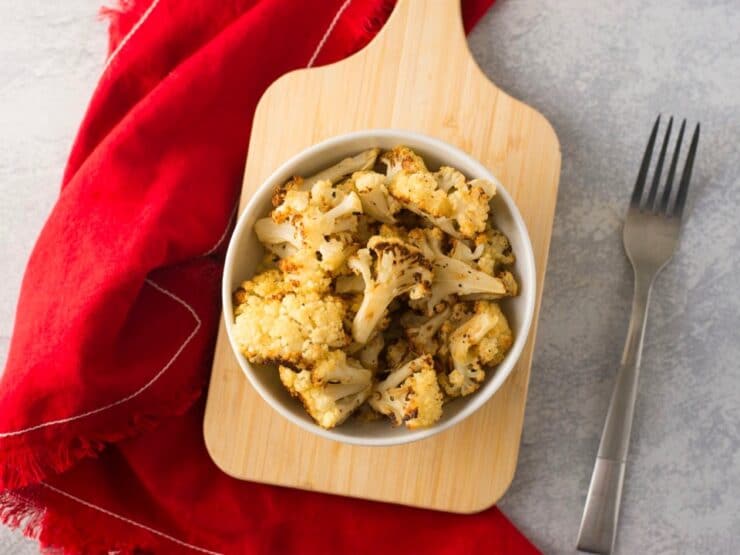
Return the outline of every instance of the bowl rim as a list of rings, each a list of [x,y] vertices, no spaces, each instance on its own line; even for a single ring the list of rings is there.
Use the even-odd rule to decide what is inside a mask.
[[[395,128],[376,128],[349,132],[327,138],[300,151],[279,166],[256,188],[244,209],[239,214],[227,248],[222,275],[222,310],[224,322],[231,349],[248,381],[266,403],[283,417],[300,428],[323,438],[347,444],[367,446],[388,446],[405,444],[428,438],[449,429],[463,421],[487,403],[506,381],[515,367],[528,340],[533,319],[536,297],[536,268],[532,245],[526,225],[511,195],[491,171],[465,151],[440,139],[414,131]],[[524,297],[524,310],[521,328],[510,350],[504,359],[496,368],[495,372],[455,415],[441,423],[417,430],[407,430],[406,434],[384,437],[347,436],[336,432],[338,428],[324,429],[311,420],[299,419],[256,378],[254,368],[239,350],[233,331],[232,273],[237,256],[236,247],[237,239],[244,233],[253,233],[252,229],[245,229],[249,217],[290,171],[289,170],[334,147],[341,147],[345,143],[369,138],[392,139],[401,144],[414,143],[424,148],[444,153],[440,158],[449,159],[460,158],[465,159],[468,166],[474,169],[474,177],[487,179],[495,182],[497,195],[502,198],[508,209],[523,247],[517,254],[517,267]]]

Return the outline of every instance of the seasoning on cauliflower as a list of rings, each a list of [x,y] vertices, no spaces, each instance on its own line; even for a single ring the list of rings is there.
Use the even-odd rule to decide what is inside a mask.
[[[368,241],[367,248],[359,250],[348,262],[349,267],[363,278],[365,285],[362,303],[355,316],[352,327],[352,334],[355,340],[361,343],[365,343],[386,313],[386,309],[397,296],[408,293],[410,298],[418,299],[428,294],[430,290],[432,275],[429,262],[423,255],[419,249],[398,239],[375,236]]]
[[[235,312],[234,335],[240,350],[251,363],[313,364],[327,348],[339,348],[348,344],[350,339],[344,330],[343,319],[346,308],[344,303],[340,298],[325,294],[292,292],[290,284],[281,278],[278,270],[270,270],[244,283],[235,294],[236,307]]]
[[[263,218],[257,221],[254,228],[259,240],[271,250],[285,259],[298,255],[301,261],[294,261],[297,266],[314,271],[334,272],[344,263],[353,242],[352,233],[357,229],[358,221],[357,216],[362,213],[362,203],[355,192],[345,193],[334,188],[330,181],[317,181],[309,191],[303,191],[293,188],[286,190],[280,203],[273,211],[270,217]],[[316,258],[317,265],[308,260],[309,255]]]
[[[422,316],[411,311],[406,313],[401,316],[401,324],[404,329],[406,337],[416,353],[427,353],[433,355],[437,352],[439,345],[435,336],[444,323],[448,320],[451,310],[449,306],[444,306],[442,310],[434,316],[428,317]]]
[[[419,247],[426,257],[432,261],[433,275],[431,294],[425,298],[426,310],[427,315],[433,315],[441,303],[448,300],[453,295],[463,296],[476,295],[480,298],[499,298],[508,295],[506,287],[501,279],[484,273],[462,260],[448,256],[444,251],[442,243],[444,239],[444,234],[439,228],[429,228],[425,229],[416,229],[409,232],[408,237],[410,242]]]
[[[381,174],[371,171],[356,172],[352,176],[352,182],[361,200],[364,213],[378,221],[387,224],[392,224],[396,222],[395,215],[401,208],[400,203],[394,198],[389,193],[385,183],[385,177]]]
[[[504,233],[497,229],[490,227],[475,238],[476,252],[480,251],[477,260],[478,267],[483,271],[491,275],[495,275],[501,267],[514,265],[515,259],[509,240]]]
[[[387,377],[373,388],[369,403],[376,411],[389,417],[395,426],[403,424],[410,429],[415,429],[431,425],[441,418],[442,410],[443,396],[440,390],[432,358],[429,354],[425,354],[392,371]]]
[[[428,171],[423,159],[410,149],[404,146],[397,146],[392,149],[384,153],[380,158],[381,162],[386,165],[386,177],[390,180],[398,173],[402,171],[411,172],[426,172]]]
[[[411,170],[403,169],[389,173],[390,179],[388,190],[405,208],[425,218],[446,233],[456,237],[474,238],[476,234],[484,231],[488,220],[491,199],[495,194],[495,186],[489,181],[478,179],[467,181],[459,171],[443,165],[436,173],[431,173],[424,169]]]
[[[372,387],[372,372],[361,367],[357,362],[347,358],[341,351],[333,351],[317,364],[313,371],[305,370],[297,372],[290,368],[282,365],[278,368],[281,381],[293,396],[299,398],[310,415],[321,427],[328,429],[335,427],[345,421],[353,411],[363,404],[370,394]]]
[[[396,173],[390,182],[388,189],[391,195],[406,208],[420,215],[427,217],[434,223],[439,223],[440,219],[449,218],[452,214],[452,206],[446,192],[438,188],[437,182],[432,174],[428,172],[414,172],[401,171]]]
[[[477,390],[485,377],[485,368],[499,364],[503,359],[513,343],[513,337],[509,325],[498,304],[487,301],[477,301],[473,315],[449,335],[449,357],[451,365],[451,372],[440,375],[440,383],[449,396],[466,396]]]

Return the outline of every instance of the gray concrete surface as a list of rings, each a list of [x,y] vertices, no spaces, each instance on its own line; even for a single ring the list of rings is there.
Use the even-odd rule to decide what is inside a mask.
[[[740,554],[740,334],[740,254],[737,223],[740,210],[740,4],[735,0],[625,0],[616,4],[583,0],[500,0],[470,37],[472,50],[487,74],[502,88],[545,113],[559,134],[563,156],[561,183],[518,472],[501,507],[545,553],[572,553],[593,460],[626,329],[631,295],[631,271],[621,249],[620,222],[652,120],[660,112],[702,121],[702,135],[694,180],[691,215],[678,254],[656,282],[643,359],[643,371],[617,549],[620,554]],[[70,0],[64,3],[6,2],[0,6],[0,251],[4,258],[0,275],[0,363],[4,361],[23,265],[54,198],[69,147],[103,62],[106,27],[97,20],[95,0]],[[34,553],[35,546],[12,532],[0,531],[1,553]]]

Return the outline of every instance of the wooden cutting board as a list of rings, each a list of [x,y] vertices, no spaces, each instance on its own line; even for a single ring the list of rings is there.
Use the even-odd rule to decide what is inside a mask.
[[[248,383],[230,349],[223,323],[218,336],[204,424],[206,446],[216,464],[231,476],[247,480],[462,513],[479,511],[496,503],[511,483],[517,462],[537,320],[553,220],[561,160],[558,140],[552,127],[540,113],[505,94],[488,80],[471,56],[462,27],[459,0],[400,0],[385,27],[363,51],[330,66],[295,71],[280,78],[266,91],[256,110],[240,205],[242,210],[255,189],[283,162],[305,148],[334,135],[367,128],[399,128],[425,133],[458,146],[489,167],[513,196],[529,229],[536,259],[538,291],[534,324],[520,361],[504,385],[484,407],[458,426],[421,442],[391,447],[357,447],[322,439],[295,426],[271,409]]]

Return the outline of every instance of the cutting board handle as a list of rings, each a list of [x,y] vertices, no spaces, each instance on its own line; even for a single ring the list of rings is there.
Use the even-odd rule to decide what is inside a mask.
[[[459,54],[470,57],[463,25],[460,0],[398,0],[396,5],[388,21],[377,38],[370,46],[379,46],[394,35],[405,36],[412,36],[419,52],[443,49],[447,52],[461,50]]]

